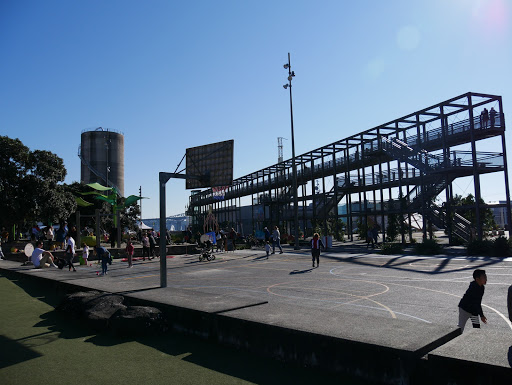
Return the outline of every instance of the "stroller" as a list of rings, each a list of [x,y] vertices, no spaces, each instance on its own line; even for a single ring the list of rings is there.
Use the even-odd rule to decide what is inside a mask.
[[[213,246],[212,241],[208,240],[204,242],[203,247],[200,253],[199,257],[199,261],[201,262],[205,260],[210,261],[215,260],[215,256],[213,253]]]

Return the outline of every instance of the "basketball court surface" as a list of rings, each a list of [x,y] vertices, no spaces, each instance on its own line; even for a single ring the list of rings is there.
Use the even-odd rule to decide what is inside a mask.
[[[193,308],[195,303],[222,302],[221,308],[252,306],[264,303],[296,309],[298,316],[302,311],[325,310],[355,315],[378,317],[385,323],[388,319],[401,319],[420,324],[433,324],[456,326],[458,318],[458,302],[472,280],[472,273],[477,267],[486,270],[488,278],[482,307],[489,323],[481,328],[510,331],[512,326],[508,318],[506,303],[507,291],[512,282],[512,258],[477,258],[461,256],[385,256],[371,253],[364,247],[344,251],[345,244],[341,244],[330,251],[323,252],[320,258],[320,266],[313,269],[309,250],[293,250],[287,247],[284,254],[276,253],[267,258],[264,250],[238,250],[234,252],[217,252],[215,260],[199,262],[198,255],[167,255],[167,286],[164,297],[159,299],[171,303],[179,298]],[[127,268],[127,263],[117,259],[109,268],[108,276],[98,276],[99,267],[94,261],[92,266],[78,266],[77,273],[54,269],[35,269],[28,267],[19,267],[19,263],[1,260],[0,267],[27,270],[26,273],[111,292],[128,293],[144,292],[146,298],[151,297],[151,291],[160,298],[160,261],[156,258],[151,261],[136,261],[133,268]]]

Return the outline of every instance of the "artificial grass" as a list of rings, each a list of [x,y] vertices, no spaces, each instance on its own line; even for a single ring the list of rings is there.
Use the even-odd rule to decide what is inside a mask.
[[[0,385],[21,384],[55,385],[75,383],[82,384],[195,384],[313,384],[331,383],[344,384],[368,384],[363,382],[331,376],[316,371],[288,366],[276,361],[241,352],[175,333],[132,339],[116,337],[107,333],[95,334],[84,322],[68,318],[54,311],[60,296],[50,290],[38,287],[29,280],[16,281],[0,276]]]

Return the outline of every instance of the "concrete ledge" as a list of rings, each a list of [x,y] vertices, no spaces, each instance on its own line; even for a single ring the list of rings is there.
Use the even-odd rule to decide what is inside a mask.
[[[379,317],[367,317],[354,314],[298,307],[268,304],[253,308],[247,308],[224,313],[216,319],[216,337],[219,342],[245,349],[281,360],[324,370],[346,373],[371,380],[394,384],[408,384],[422,369],[422,356],[432,349],[440,346],[460,334],[460,329],[440,325],[426,324],[419,329],[417,323],[402,320]]]
[[[498,384],[512,384],[512,334],[491,330],[482,329],[468,329],[459,337],[434,350],[428,354],[429,367],[452,384],[477,384],[481,385]]]

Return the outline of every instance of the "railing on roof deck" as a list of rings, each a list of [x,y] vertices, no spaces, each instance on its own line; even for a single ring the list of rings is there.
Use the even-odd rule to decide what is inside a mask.
[[[446,130],[447,136],[452,136],[462,134],[470,131],[471,129],[470,119],[463,120],[453,123],[447,125]],[[503,128],[503,114],[500,113],[496,115],[495,123],[491,126],[490,120],[485,126],[480,120],[480,116],[475,116],[473,119],[474,129],[480,131],[495,128]],[[438,127],[438,128],[427,130],[424,135],[420,134],[422,146],[425,142],[441,140],[443,127]],[[411,148],[418,145],[418,135],[412,135],[407,137],[406,142]]]

